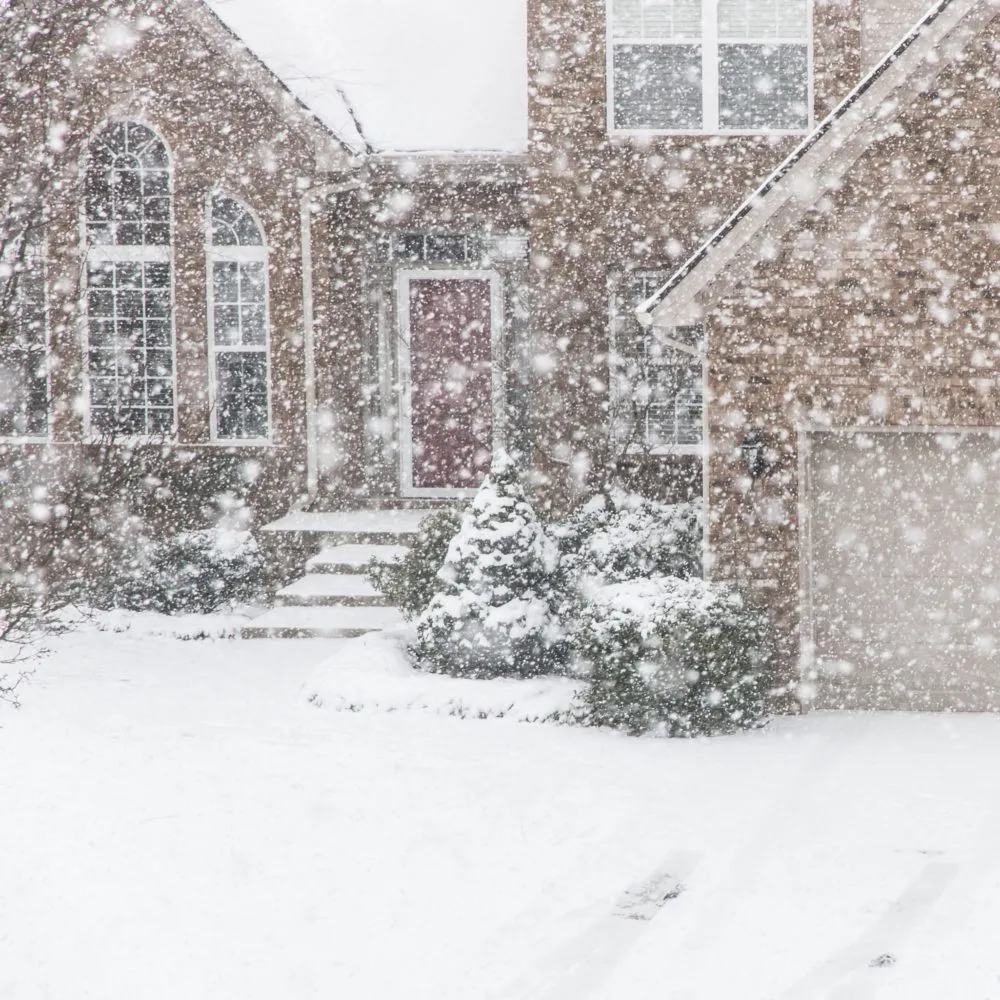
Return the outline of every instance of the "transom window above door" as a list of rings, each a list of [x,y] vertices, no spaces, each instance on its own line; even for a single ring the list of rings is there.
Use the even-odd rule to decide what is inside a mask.
[[[608,43],[609,125],[612,131],[706,133],[802,132],[809,127],[811,49],[808,0],[607,0],[609,22]]]

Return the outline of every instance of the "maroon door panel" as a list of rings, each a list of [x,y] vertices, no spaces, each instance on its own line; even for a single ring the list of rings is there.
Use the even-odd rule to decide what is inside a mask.
[[[491,281],[485,279],[418,279],[409,280],[409,331],[411,399],[412,487],[426,489],[477,488],[490,466],[493,434],[492,379]]]

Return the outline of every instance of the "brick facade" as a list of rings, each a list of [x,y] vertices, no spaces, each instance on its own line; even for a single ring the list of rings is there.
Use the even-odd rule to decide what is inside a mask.
[[[25,149],[42,149],[46,130],[57,126],[59,139],[54,179],[46,193],[46,241],[50,374],[50,441],[70,456],[85,434],[81,403],[85,374],[82,261],[86,252],[82,220],[82,177],[88,140],[109,120],[132,120],[150,127],[164,140],[170,153],[173,184],[173,314],[176,342],[177,444],[211,462],[223,454],[251,458],[262,470],[257,499],[264,516],[282,511],[305,490],[305,417],[300,199],[304,190],[319,183],[333,163],[348,159],[332,138],[285,94],[206,8],[189,17],[190,4],[125,4],[105,48],[88,46],[86,17],[34,16],[46,28],[35,41],[36,55],[18,74],[0,77],[8,92],[4,107],[16,104],[26,113],[15,115],[0,163],[19,166]],[[219,189],[245,201],[261,220],[268,249],[272,406],[271,442],[263,448],[222,448],[210,443],[206,241],[209,192]],[[18,445],[5,445],[8,458],[16,457]],[[142,20],[147,9],[157,17]]]
[[[594,445],[607,431],[609,296],[620,277],[638,270],[673,271],[796,145],[796,137],[718,135],[637,137],[609,135],[607,108],[606,3],[576,3],[565,0],[529,0],[529,190],[528,205],[532,240],[531,301],[535,354],[546,361],[536,371],[534,426],[539,464],[549,472],[555,485],[572,490],[585,481]],[[814,117],[818,120],[858,82],[860,75],[860,9],[858,0],[814,4]],[[669,496],[692,489],[691,470],[668,463],[648,472],[645,487]]]
[[[804,433],[821,428],[942,428],[999,427],[1000,323],[996,289],[999,254],[996,226],[998,140],[994,128],[1000,23],[994,19],[978,37],[964,45],[939,72],[922,76],[917,95],[896,116],[871,127],[867,147],[839,181],[787,225],[777,222],[744,247],[734,264],[698,296],[708,330],[709,430],[708,488],[712,576],[751,585],[773,609],[787,641],[786,662],[791,671],[798,654],[800,554],[801,449]],[[774,469],[751,486],[738,447],[749,426],[759,428],[769,447]]]

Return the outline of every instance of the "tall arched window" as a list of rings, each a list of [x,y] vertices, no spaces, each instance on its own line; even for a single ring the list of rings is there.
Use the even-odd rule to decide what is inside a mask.
[[[90,144],[86,174],[88,362],[90,428],[103,433],[169,434],[175,425],[175,358],[172,313],[171,236],[171,181],[169,156],[164,142],[148,127],[132,122],[115,122],[106,126]]]
[[[261,228],[246,206],[230,196],[217,193],[212,196],[208,251],[210,276],[209,317],[213,387],[212,425],[214,437],[221,440],[263,440],[269,437],[269,400],[267,252]]]

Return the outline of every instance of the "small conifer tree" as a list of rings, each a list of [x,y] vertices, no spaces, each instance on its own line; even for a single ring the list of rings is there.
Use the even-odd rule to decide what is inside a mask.
[[[556,670],[565,662],[566,644],[555,611],[558,596],[553,592],[559,553],[524,494],[512,459],[500,452],[465,516],[438,574],[439,591],[418,620],[415,654],[422,665],[431,671],[478,677],[531,676]]]

